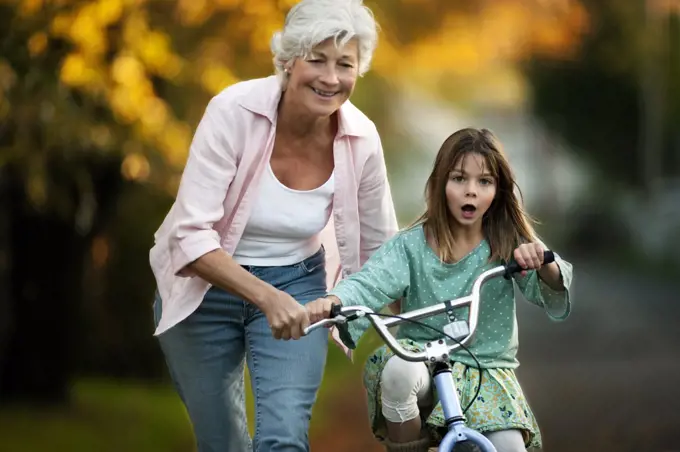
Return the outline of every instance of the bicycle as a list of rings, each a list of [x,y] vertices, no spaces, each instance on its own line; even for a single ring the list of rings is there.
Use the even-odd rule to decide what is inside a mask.
[[[483,272],[475,281],[470,295],[406,313],[396,316],[377,313],[371,309],[363,306],[333,306],[330,317],[315,323],[305,329],[304,334],[325,326],[343,324],[366,316],[380,336],[396,355],[407,361],[414,362],[426,362],[433,365],[433,379],[444,414],[447,432],[437,448],[441,452],[452,452],[457,444],[466,441],[477,446],[483,452],[497,452],[495,447],[484,435],[465,425],[464,411],[468,409],[477,396],[474,397],[466,409],[462,410],[456,389],[449,360],[450,355],[461,348],[467,350],[466,345],[473,339],[477,327],[481,288],[484,283],[496,277],[502,276],[508,279],[514,274],[523,270],[515,261],[507,265],[501,265]],[[445,313],[453,320],[453,309],[469,306],[468,323],[463,320],[455,320],[444,327],[444,331],[438,331],[446,337],[425,344],[425,350],[421,352],[409,352],[402,347],[388,329],[406,322],[417,322],[422,319]],[[553,251],[545,251],[543,265],[554,262]],[[477,393],[481,388],[481,371]],[[447,343],[447,338],[453,340],[454,344]],[[389,317],[384,322],[380,317]],[[473,354],[468,352],[476,360]]]

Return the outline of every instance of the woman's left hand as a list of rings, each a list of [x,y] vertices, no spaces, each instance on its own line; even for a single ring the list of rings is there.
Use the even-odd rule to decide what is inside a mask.
[[[529,243],[523,244],[514,250],[514,257],[516,262],[521,266],[523,270],[520,275],[524,276],[527,274],[527,270],[538,270],[543,266],[544,252],[544,247],[539,243],[533,242],[535,243]]]

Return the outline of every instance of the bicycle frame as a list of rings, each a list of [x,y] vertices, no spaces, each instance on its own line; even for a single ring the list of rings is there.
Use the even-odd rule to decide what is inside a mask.
[[[452,374],[451,368],[448,362],[438,361],[434,365],[433,379],[444,415],[446,424],[448,431],[439,445],[438,450],[442,452],[452,452],[456,444],[461,442],[468,441],[478,446],[482,452],[497,452],[492,443],[482,434],[466,426]]]
[[[366,316],[380,336],[396,355],[407,361],[414,362],[429,362],[434,366],[433,377],[444,415],[447,432],[437,449],[441,452],[452,452],[457,443],[467,441],[477,445],[484,452],[496,452],[495,447],[484,435],[466,426],[449,362],[450,355],[471,341],[477,329],[481,287],[485,282],[499,276],[509,278],[511,274],[522,270],[515,262],[506,266],[502,265],[486,271],[475,280],[471,295],[402,314],[398,318],[380,319],[371,308],[363,306],[355,306],[339,307],[330,319],[321,320],[305,329],[305,335],[314,330],[330,324],[341,324]],[[469,306],[469,332],[465,338],[453,344],[449,344],[445,338],[426,343],[424,352],[410,352],[404,349],[388,329],[412,320],[418,320],[449,312],[456,308]],[[550,251],[544,251],[544,264],[554,261],[554,254]]]

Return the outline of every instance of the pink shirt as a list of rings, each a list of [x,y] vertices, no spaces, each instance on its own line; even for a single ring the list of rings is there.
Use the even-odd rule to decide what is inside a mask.
[[[195,133],[176,199],[166,218],[155,235],[155,244],[150,252],[150,261],[162,302],[162,316],[154,334],[159,335],[186,318],[199,306],[210,284],[190,271],[186,266],[203,255],[220,247],[231,255],[239,242],[249,217],[251,205],[257,194],[258,182],[270,159],[273,147],[281,89],[277,77],[272,76],[234,84],[211,99]],[[333,214],[321,237],[326,253],[327,287],[332,288],[340,278],[359,270],[368,257],[398,230],[397,223],[388,182],[380,138],[373,122],[347,100],[339,110],[339,126],[333,147],[335,167],[335,188],[333,198]]]

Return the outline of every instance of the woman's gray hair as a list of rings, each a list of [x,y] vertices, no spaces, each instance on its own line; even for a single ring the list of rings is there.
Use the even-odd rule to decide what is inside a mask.
[[[301,0],[288,13],[285,21],[283,30],[277,31],[273,36],[271,42],[271,49],[274,56],[273,60],[276,72],[283,82],[284,66],[295,58],[308,56],[314,47],[329,38],[333,38],[338,46],[344,46],[351,38],[357,38],[358,44],[358,72],[360,76],[368,71],[377,43],[377,25],[371,10],[363,4],[363,0]]]

